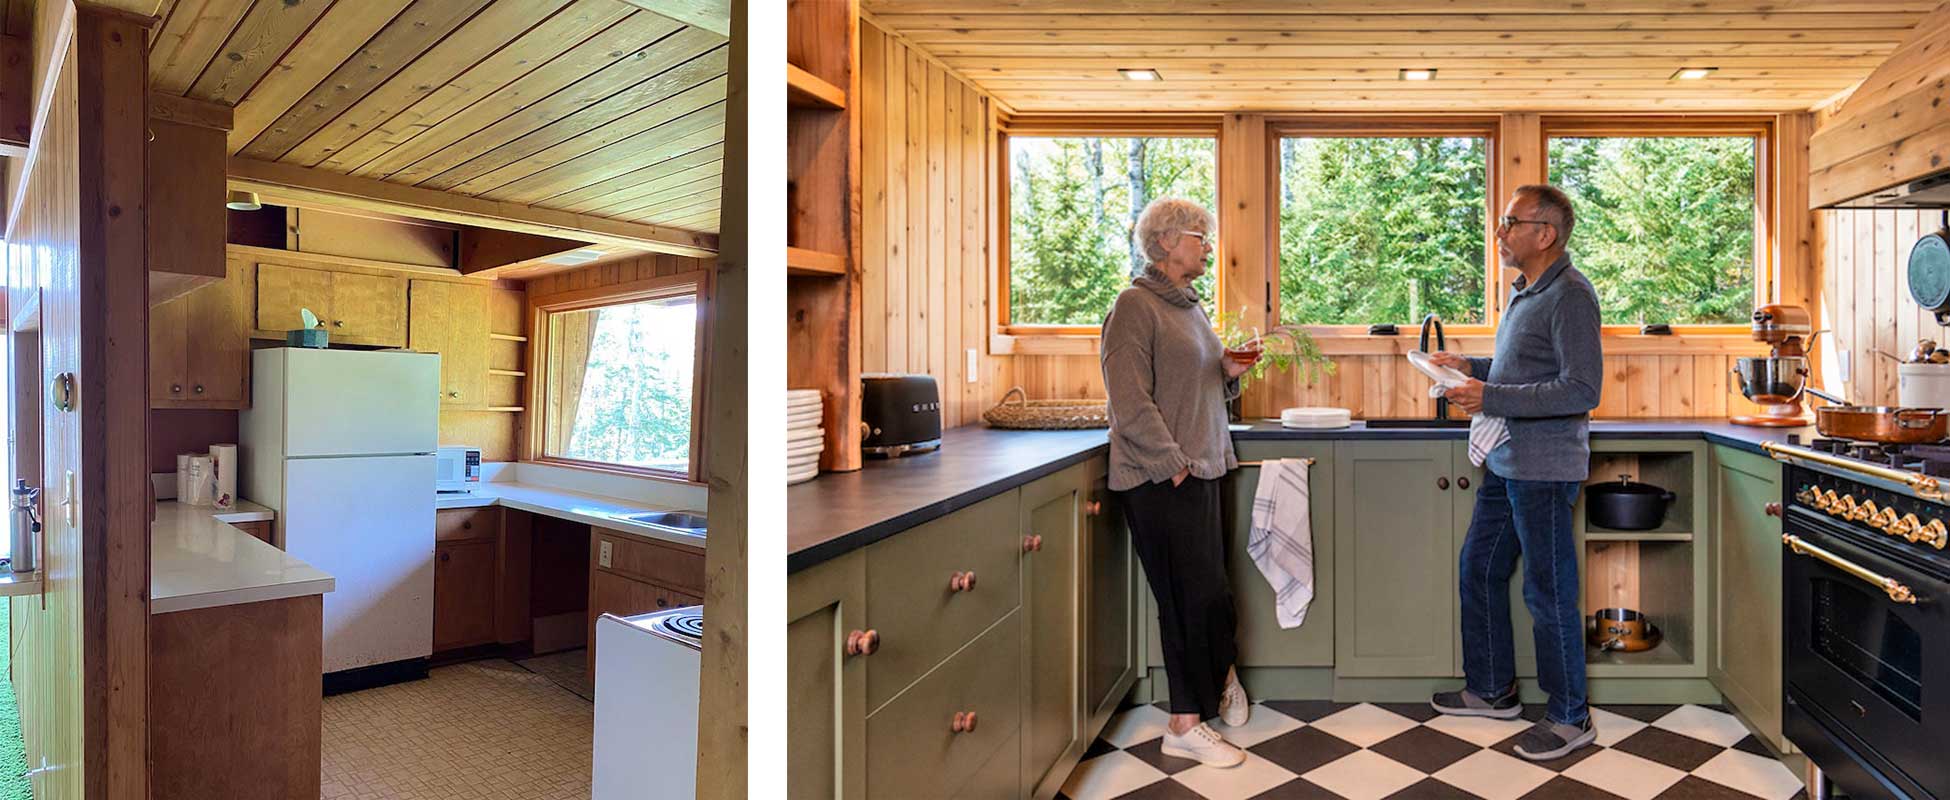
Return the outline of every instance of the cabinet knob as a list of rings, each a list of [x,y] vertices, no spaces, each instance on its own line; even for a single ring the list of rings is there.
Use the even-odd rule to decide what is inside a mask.
[[[344,324],[343,320],[334,320],[333,325],[335,327],[339,327],[343,328]]]
[[[462,522],[461,527],[465,530],[471,530],[471,520],[466,520]]]
[[[173,394],[180,394],[183,388],[181,384],[172,384],[170,387],[170,392]]]
[[[878,648],[879,636],[876,630],[869,629],[867,630],[856,630],[849,632],[845,645],[845,654],[849,656],[865,656],[872,655]]]
[[[1033,552],[1042,550],[1042,537],[1039,535],[1028,535],[1024,537],[1022,548],[1023,552]]]
[[[951,731],[955,733],[966,733],[975,732],[977,725],[977,714],[971,711],[961,712],[954,712],[951,723]]]
[[[974,590],[976,585],[976,573],[972,571],[963,572],[957,571],[951,576],[950,587],[951,592],[969,592]]]
[[[1781,517],[1781,505],[1777,502],[1770,502],[1765,504],[1764,509],[1764,513],[1769,516],[1777,517]]]
[[[457,391],[449,391],[446,395],[450,398],[458,398],[461,394]]]
[[[1457,485],[1459,489],[1465,490],[1469,489],[1471,484],[1467,476],[1457,477]]]
[[[1101,500],[1092,499],[1086,502],[1085,507],[1086,514],[1090,516],[1097,516],[1101,514],[1102,510],[1102,504]]]
[[[657,605],[659,608],[663,608],[667,607],[668,603],[668,599],[660,596],[657,600]]]
[[[450,561],[451,553],[442,551],[439,556],[439,560],[444,563],[448,562]]]
[[[202,394],[205,392],[205,388],[202,384],[198,384],[193,386],[193,392],[197,394]]]
[[[1439,490],[1446,491],[1449,487],[1449,480],[1445,475],[1437,478],[1437,486]]]

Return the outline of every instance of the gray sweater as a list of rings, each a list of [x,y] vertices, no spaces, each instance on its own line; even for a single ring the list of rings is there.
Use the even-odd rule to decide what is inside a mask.
[[[1557,260],[1530,286],[1522,276],[1512,285],[1516,289],[1496,333],[1494,357],[1470,357],[1471,375],[1484,382],[1483,413],[1507,418],[1510,440],[1490,453],[1484,466],[1502,478],[1523,480],[1584,481],[1589,471],[1588,413],[1599,404],[1603,375],[1599,306],[1594,286],[1571,265],[1568,253]]]
[[[1215,480],[1237,466],[1224,403],[1240,394],[1238,381],[1224,377],[1224,348],[1191,289],[1174,287],[1158,272],[1148,271],[1120,294],[1102,327],[1101,364],[1109,401],[1110,433],[1109,489],[1123,491],[1148,483],[1168,480],[1189,466],[1193,477]]]

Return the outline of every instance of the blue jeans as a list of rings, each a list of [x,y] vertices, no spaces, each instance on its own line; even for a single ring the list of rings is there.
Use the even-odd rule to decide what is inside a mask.
[[[1523,598],[1532,615],[1539,684],[1549,696],[1547,715],[1552,722],[1577,725],[1587,718],[1587,687],[1578,568],[1571,514],[1580,486],[1578,482],[1508,480],[1486,470],[1459,560],[1460,613],[1463,661],[1467,690],[1485,699],[1501,696],[1516,682],[1508,586],[1522,555],[1524,560]]]

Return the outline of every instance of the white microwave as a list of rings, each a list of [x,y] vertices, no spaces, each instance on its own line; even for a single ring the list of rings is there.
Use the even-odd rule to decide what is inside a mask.
[[[439,447],[436,451],[436,492],[470,493],[481,478],[481,450],[475,447]]]

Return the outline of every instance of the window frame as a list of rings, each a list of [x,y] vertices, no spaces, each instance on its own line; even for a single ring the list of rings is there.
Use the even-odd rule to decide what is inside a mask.
[[[596,289],[566,292],[531,305],[529,362],[530,374],[528,393],[533,416],[526,435],[530,462],[694,485],[704,485],[706,422],[706,372],[710,351],[709,334],[712,305],[711,274],[707,271],[695,271]],[[550,315],[684,296],[694,296],[698,311],[694,336],[689,451],[684,472],[551,455],[546,450],[549,396],[552,383],[550,351]]]
[[[1500,269],[1496,259],[1495,219],[1500,209],[1497,199],[1501,176],[1498,168],[1503,149],[1501,115],[1458,114],[1454,115],[1328,115],[1278,116],[1269,118],[1267,129],[1267,165],[1271,173],[1265,200],[1269,210],[1267,318],[1270,325],[1281,324],[1280,259],[1281,251],[1279,149],[1284,138],[1407,138],[1467,136],[1485,138],[1485,260],[1483,269],[1486,309],[1482,323],[1443,324],[1444,336],[1493,336],[1502,312]],[[1315,337],[1342,338],[1368,337],[1369,325],[1390,323],[1379,321],[1366,324],[1303,325]],[[1418,326],[1421,320],[1411,320],[1397,325]]]
[[[1754,241],[1752,294],[1754,307],[1769,303],[1779,281],[1778,245],[1774,240],[1773,219],[1779,207],[1773,178],[1775,121],[1772,115],[1544,115],[1540,116],[1538,151],[1542,180],[1549,181],[1549,142],[1554,138],[1666,138],[1686,137],[1719,138],[1748,135],[1754,138]],[[1673,336],[1750,336],[1751,328],[1748,324],[1728,323],[1724,324],[1671,324]],[[1609,324],[1601,326],[1601,335],[1637,335],[1641,326],[1629,324]],[[1508,281],[1499,284],[1497,306],[1507,305]]]
[[[1012,252],[1011,140],[1012,136],[1123,138],[1141,137],[1180,138],[1210,138],[1214,144],[1214,205],[1223,205],[1224,140],[1221,135],[1222,115],[1213,114],[1133,115],[1003,119],[997,123],[994,150],[996,156],[995,227],[996,248],[989,295],[994,312],[991,322],[991,353],[1012,354],[1021,339],[1037,340],[1037,353],[1095,354],[1101,327],[1092,325],[1025,324],[1011,322],[1010,264]],[[1219,249],[1213,254],[1215,297],[1224,297],[1226,270],[1218,267],[1225,263],[1227,240],[1223,230],[1219,230]],[[1216,223],[1221,209],[1213,208]]]

